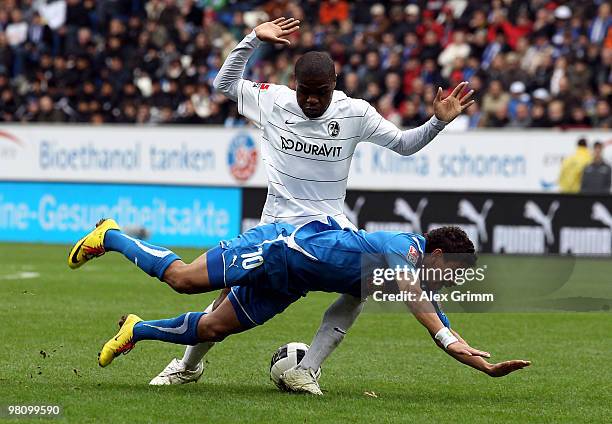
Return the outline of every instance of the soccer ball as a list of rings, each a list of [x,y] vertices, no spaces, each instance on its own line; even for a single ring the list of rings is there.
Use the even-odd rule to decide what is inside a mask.
[[[284,384],[280,381],[280,377],[284,372],[300,363],[300,362],[310,347],[308,345],[300,342],[292,342],[278,348],[272,357],[270,365],[270,378],[280,390],[286,391]],[[317,380],[319,380],[321,373],[320,367],[316,372],[315,376]]]

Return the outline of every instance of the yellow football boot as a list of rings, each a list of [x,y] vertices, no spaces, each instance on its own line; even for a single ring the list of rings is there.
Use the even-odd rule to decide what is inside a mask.
[[[133,314],[129,314],[121,326],[119,332],[104,345],[101,351],[98,355],[98,362],[101,367],[107,367],[114,359],[114,358],[120,355],[129,353],[135,345],[133,341],[133,327],[139,322],[143,321],[141,318]]]
[[[101,219],[93,230],[80,240],[72,247],[68,257],[68,264],[70,268],[75,269],[81,266],[88,261],[96,257],[102,256],[105,252],[103,244],[105,234],[109,230],[120,230],[119,225],[112,219]]]

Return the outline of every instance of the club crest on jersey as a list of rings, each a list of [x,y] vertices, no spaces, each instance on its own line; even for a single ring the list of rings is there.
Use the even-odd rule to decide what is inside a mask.
[[[228,151],[228,164],[231,173],[236,180],[243,182],[249,179],[255,172],[257,165],[257,157],[258,155],[256,145],[253,139],[247,134],[239,134],[231,140]]]
[[[340,131],[340,127],[338,122],[336,121],[331,121],[328,125],[328,132],[331,137],[337,137]]]
[[[267,90],[270,86],[270,84],[266,83],[255,83],[254,82],[253,87],[259,87],[260,90]]]
[[[415,266],[416,266],[419,259],[419,254],[416,248],[412,245],[411,245],[407,254],[407,258],[409,262]]]

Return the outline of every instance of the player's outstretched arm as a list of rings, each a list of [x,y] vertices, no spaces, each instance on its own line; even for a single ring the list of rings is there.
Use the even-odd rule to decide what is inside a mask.
[[[488,357],[490,356],[487,352],[486,355],[475,355],[477,354],[467,355],[457,353],[449,349],[444,349],[443,345],[437,340],[435,340],[436,344],[456,360],[482,372],[492,377],[501,377],[530,365],[531,361],[519,360],[513,360],[492,364],[487,361],[483,356]],[[458,339],[461,343],[465,345],[470,352],[479,351],[469,346],[456,331],[452,330],[452,332]]]
[[[482,352],[485,353],[484,357],[490,357],[490,353],[488,352],[481,351],[470,346],[468,342],[463,339],[459,334],[459,333],[452,329],[450,329],[451,333],[462,343],[466,346],[467,346],[469,351],[474,355],[474,351]]]
[[[244,72],[247,63],[252,53],[259,45],[262,41],[266,42],[286,44],[291,44],[285,37],[296,31],[299,27],[299,21],[292,18],[286,19],[282,17],[273,21],[263,23],[258,26],[237,45],[229,54],[213,82],[214,88],[222,93],[233,101],[237,101],[238,86]]]
[[[403,156],[409,156],[419,151],[432,141],[444,128],[448,123],[454,119],[474,103],[471,99],[474,93],[473,89],[464,94],[464,92],[468,85],[468,82],[462,82],[456,86],[448,97],[442,99],[442,88],[438,88],[436,96],[433,102],[434,114],[430,119],[421,126],[407,130],[401,131],[401,135],[392,141],[384,142],[386,138],[394,136],[392,131],[384,131],[384,129],[393,124],[382,125],[383,130],[378,129],[372,134],[375,136],[380,134],[384,145]]]
[[[437,314],[431,302],[422,298],[422,292],[418,280],[414,281],[409,278],[407,279],[398,279],[397,282],[399,290],[408,294],[409,298],[406,304],[415,317],[429,332],[432,337],[438,342],[440,342],[444,350],[451,354],[466,356],[470,356],[474,355],[481,356],[488,356],[488,353],[469,347],[452,334],[448,328],[444,326]]]

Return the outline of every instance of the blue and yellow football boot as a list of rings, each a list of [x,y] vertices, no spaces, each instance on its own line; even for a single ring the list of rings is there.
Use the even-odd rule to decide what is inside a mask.
[[[135,345],[133,338],[133,328],[137,323],[142,321],[141,318],[133,314],[129,314],[121,326],[119,332],[104,345],[101,351],[98,355],[98,362],[101,367],[107,367],[114,359],[114,358],[120,355],[129,353]]]
[[[78,268],[91,259],[101,256],[106,252],[103,245],[105,233],[109,230],[120,230],[119,225],[112,219],[101,219],[93,230],[80,240],[72,247],[68,257],[68,264],[71,269],[75,269]]]

